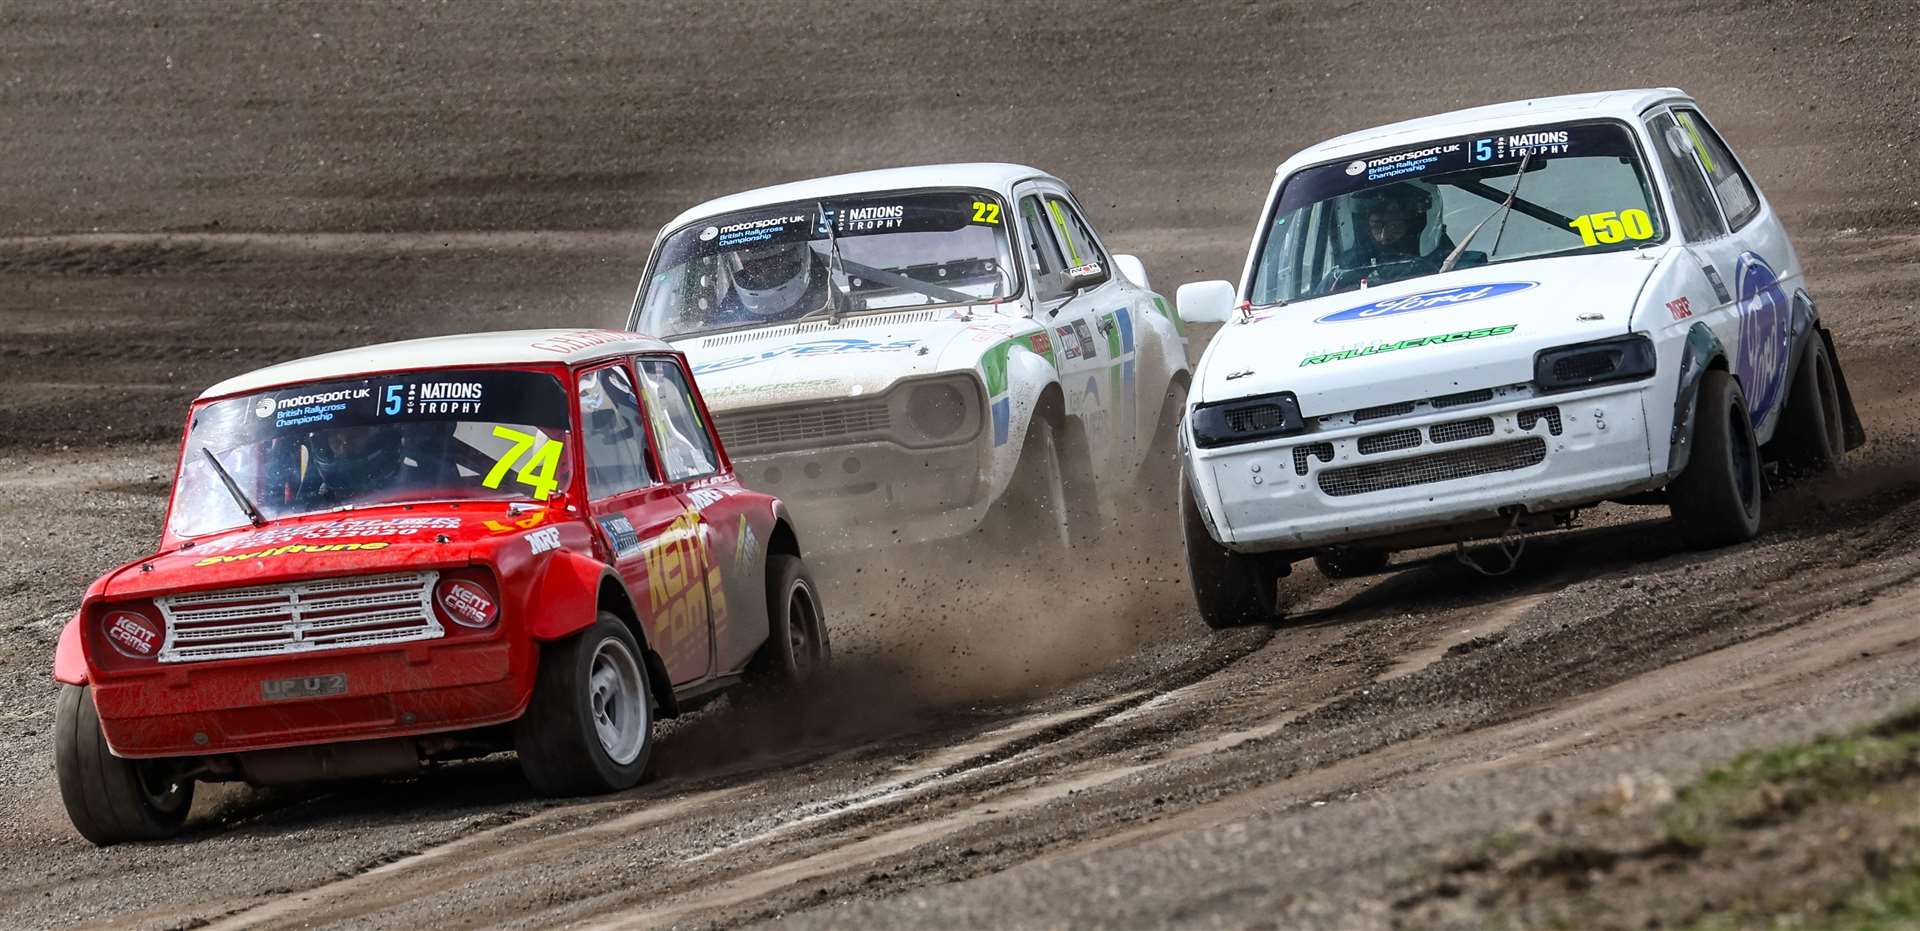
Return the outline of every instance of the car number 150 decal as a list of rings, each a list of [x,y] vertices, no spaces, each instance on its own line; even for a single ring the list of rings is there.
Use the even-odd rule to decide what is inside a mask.
[[[515,477],[517,481],[532,488],[534,500],[546,500],[557,489],[558,483],[554,476],[558,466],[563,443],[537,434],[527,433],[497,424],[492,431],[494,436],[512,442],[513,446],[497,460],[483,480],[483,486],[492,489],[499,489],[506,474],[521,457],[532,451],[525,464],[516,471]]]
[[[1593,213],[1572,218],[1569,225],[1580,234],[1585,246],[1620,243],[1628,239],[1643,240],[1652,238],[1654,234],[1651,218],[1645,210],[1629,209],[1620,212],[1609,211]]]

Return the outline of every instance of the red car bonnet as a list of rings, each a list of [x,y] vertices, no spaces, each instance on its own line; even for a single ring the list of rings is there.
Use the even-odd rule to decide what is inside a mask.
[[[266,584],[295,579],[454,567],[478,563],[497,564],[503,555],[516,564],[518,560],[500,551],[502,543],[553,521],[554,513],[546,508],[510,511],[504,503],[472,502],[457,505],[401,506],[305,516],[198,538],[191,545],[138,561],[104,576],[103,597],[114,601],[152,597],[169,593]]]

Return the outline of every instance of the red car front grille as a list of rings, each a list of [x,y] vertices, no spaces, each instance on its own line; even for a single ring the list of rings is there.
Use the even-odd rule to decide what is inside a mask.
[[[438,572],[423,572],[315,580],[282,585],[206,591],[154,599],[166,622],[166,637],[158,657],[161,662],[179,662],[294,653],[441,638],[445,633],[430,604]]]

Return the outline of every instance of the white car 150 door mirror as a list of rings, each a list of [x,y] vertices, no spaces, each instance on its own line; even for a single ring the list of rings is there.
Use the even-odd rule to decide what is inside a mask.
[[[1150,289],[1150,285],[1144,265],[1140,259],[1135,256],[1126,254],[1114,254],[1112,258],[1113,265],[1124,277],[1127,281],[1142,289]]]
[[[1179,316],[1187,323],[1224,323],[1230,320],[1235,302],[1236,292],[1233,284],[1224,280],[1211,280],[1184,284],[1177,289],[1176,302]]]

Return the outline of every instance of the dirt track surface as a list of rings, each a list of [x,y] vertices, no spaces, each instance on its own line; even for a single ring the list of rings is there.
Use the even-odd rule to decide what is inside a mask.
[[[1853,725],[1920,697],[1920,450],[1912,429],[1920,272],[1911,154],[1919,113],[1909,5],[1621,3],[1584,14],[1555,5],[1316,3],[1134,9],[1064,1],[1032,12],[959,4],[661,4],[510,16],[458,6],[144,9],[45,3],[0,9],[0,361],[8,383],[0,429],[0,678],[0,926],[275,927],[710,927],[1419,927],[1478,918],[1406,907],[1450,849],[1606,790],[1625,772],[1679,782],[1739,749]],[[1019,567],[983,558],[963,572],[880,557],[828,566],[843,677],[834,690],[795,710],[715,705],[663,734],[658,780],[610,799],[537,800],[506,758],[443,768],[420,780],[304,792],[206,792],[183,841],[96,851],[70,831],[52,782],[49,661],[55,636],[90,577],[142,552],[155,536],[185,401],[209,382],[265,363],[350,344],[471,329],[618,323],[654,228],[690,202],[743,187],[840,170],[977,157],[1035,162],[1073,181],[1113,245],[1143,255],[1158,287],[1235,274],[1271,166],[1317,138],[1401,117],[1525,95],[1671,82],[1702,97],[1793,230],[1872,438],[1837,477],[1775,494],[1759,541],[1707,555],[1680,552],[1654,511],[1608,507],[1573,531],[1534,539],[1518,572],[1489,581],[1434,553],[1406,554],[1389,574],[1328,585],[1304,572],[1301,612],[1283,627],[1206,634],[1188,606],[1176,541],[1163,529],[1129,533],[1070,567]]]

